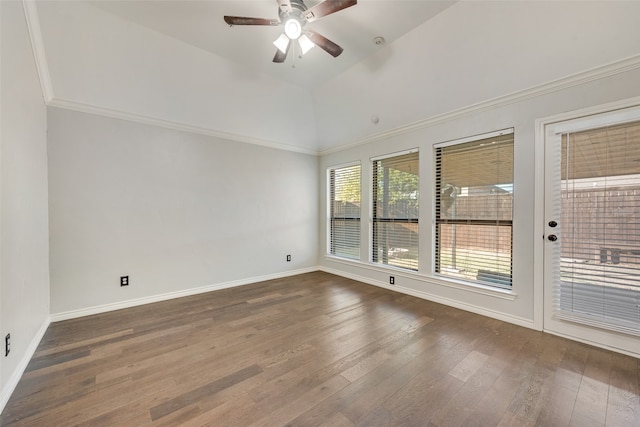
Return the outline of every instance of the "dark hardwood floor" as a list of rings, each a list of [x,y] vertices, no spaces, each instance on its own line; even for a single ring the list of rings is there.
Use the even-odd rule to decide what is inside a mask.
[[[51,325],[0,418],[2,426],[247,426],[354,426],[640,426],[640,362],[633,358],[321,272],[307,274],[56,323]]]

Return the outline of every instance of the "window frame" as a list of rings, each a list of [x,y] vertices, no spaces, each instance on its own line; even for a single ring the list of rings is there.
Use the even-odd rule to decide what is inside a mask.
[[[333,257],[345,260],[358,261],[362,260],[361,248],[362,238],[361,228],[362,220],[362,163],[360,160],[327,167],[326,171],[327,197],[327,218],[326,241],[326,256]],[[332,174],[337,170],[352,168],[359,167],[359,185],[360,197],[359,218],[343,217],[333,217],[333,210],[332,210],[334,199],[335,189],[332,185]],[[357,222],[359,231],[357,244],[358,252],[356,257],[349,257],[335,253],[334,247],[335,243],[333,237],[333,221],[336,219]]]
[[[570,270],[569,275],[580,273],[578,265],[572,266],[562,266],[563,242],[573,240],[576,236],[571,228],[581,216],[570,210],[569,221],[564,217],[559,221],[560,227],[556,229],[546,228],[546,235],[558,233],[560,237],[559,246],[546,248],[547,255],[555,252],[556,259],[544,261],[551,265],[547,270],[554,277],[545,277],[545,287],[550,288],[550,310],[556,322],[567,322],[580,328],[596,328],[605,334],[618,333],[636,337],[640,336],[640,327],[633,318],[637,312],[633,302],[637,295],[637,286],[632,285],[627,289],[616,286],[621,272],[614,270],[625,263],[621,262],[621,254],[614,255],[614,250],[600,250],[600,260],[592,267],[601,271],[587,273],[578,280],[562,280],[564,270]],[[561,124],[549,125],[547,139],[557,138],[559,147],[557,154],[550,150],[546,153],[555,156],[559,163],[561,172],[559,186],[569,183],[573,185],[579,182],[604,180],[606,184],[597,190],[580,188],[568,190],[574,197],[581,192],[589,193],[602,192],[621,192],[630,191],[628,187],[615,185],[607,186],[606,181],[610,179],[614,181],[625,176],[633,176],[637,179],[638,174],[602,175],[572,178],[562,177],[567,163],[561,163],[565,158],[565,144],[570,144],[575,150],[576,142],[569,142],[570,138],[580,134],[596,134],[603,131],[608,133],[617,127],[637,126],[640,122],[640,105],[621,110],[611,110],[562,122]],[[606,216],[593,214],[593,219],[589,220],[589,226],[596,229],[609,223],[615,219],[610,211]],[[549,204],[562,215],[567,213],[563,207],[561,194],[567,189],[561,186],[559,200],[554,200]],[[578,246],[584,255],[590,241],[581,234]],[[601,196],[606,200],[603,210],[613,209],[609,205],[614,195]],[[621,234],[613,234],[611,247],[617,246],[616,240],[625,240]],[[623,203],[627,209],[635,209],[638,205]],[[611,157],[603,160],[608,167],[611,163]],[[563,330],[568,326],[564,323],[559,329]],[[615,138],[607,136],[607,143]],[[611,267],[607,267],[609,258]],[[573,248],[573,241],[568,247]],[[637,270],[630,268],[635,274]],[[634,225],[638,222],[628,222]],[[627,270],[625,274],[632,274]]]
[[[433,226],[432,265],[432,274],[437,278],[458,283],[465,286],[486,288],[498,291],[513,292],[513,249],[514,245],[513,236],[513,199],[515,195],[515,186],[513,182],[515,173],[515,128],[507,128],[500,130],[471,136],[439,143],[433,144],[433,201],[432,205],[433,213]],[[511,144],[513,149],[512,165],[511,190],[512,195],[511,220],[495,219],[446,219],[442,222],[439,217],[440,209],[442,184],[439,177],[439,149],[470,143],[477,142],[487,139],[501,137],[505,135],[513,135]],[[474,280],[442,273],[440,263],[440,241],[440,224],[453,224],[502,227],[507,225],[510,229],[509,238],[510,243],[508,284],[504,283],[506,278],[499,272],[485,272],[486,277]]]
[[[377,260],[376,229],[376,217],[375,213],[376,205],[376,191],[377,187],[375,167],[376,162],[412,154],[416,154],[418,157],[417,161],[418,167],[418,194],[417,192],[418,207],[420,198],[420,166],[419,147],[409,149],[370,158],[370,184],[369,188],[370,194],[369,212],[370,216],[369,237],[369,262],[374,265],[386,269],[396,269],[400,271],[405,271],[409,273],[415,273],[419,272],[420,261],[419,252],[415,262],[416,268],[405,267],[382,262]],[[416,224],[419,231],[419,211],[415,219],[411,218],[386,218],[379,222],[394,223]],[[420,247],[420,234],[418,230],[417,242],[417,246]]]

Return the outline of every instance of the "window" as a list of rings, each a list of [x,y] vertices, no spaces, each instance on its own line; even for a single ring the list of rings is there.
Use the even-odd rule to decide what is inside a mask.
[[[513,130],[507,130],[467,140],[437,145],[435,149],[436,165],[435,195],[436,200],[435,219],[436,226],[435,259],[435,272],[441,275],[499,287],[510,288],[512,271],[512,216],[513,194]]]
[[[419,180],[418,151],[372,161],[373,169],[372,261],[376,263],[414,270],[418,270],[418,222]]]
[[[344,167],[329,169],[329,235],[329,253],[336,256],[354,259],[360,259],[360,222],[361,166],[358,164]]]
[[[640,223],[640,120],[590,129],[561,133],[560,154],[560,196],[556,202],[560,209],[558,232],[560,246],[559,257],[559,278],[555,280],[555,313],[558,318],[636,335],[640,335]]]

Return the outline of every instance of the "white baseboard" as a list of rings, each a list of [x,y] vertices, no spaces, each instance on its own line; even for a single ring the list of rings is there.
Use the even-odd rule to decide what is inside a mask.
[[[536,329],[532,320],[509,315],[425,292],[399,286],[391,286],[384,283],[367,277],[349,273],[322,266],[315,266],[306,268],[221,283],[135,299],[52,314],[43,324],[33,339],[15,371],[3,389],[0,398],[0,410],[3,409],[18,383],[23,373],[36,350],[50,323],[127,308],[188,296],[235,287],[312,272],[317,271],[322,271],[368,284],[420,298],[489,317],[532,329]]]
[[[347,273],[320,265],[319,270],[365,283],[416,297],[456,308],[492,318],[528,328],[538,330],[535,326],[533,320],[528,319],[499,312],[482,307],[462,302],[430,293],[396,285],[392,286],[377,280],[355,274]]]
[[[50,317],[47,317],[31,341],[17,366],[0,393],[0,412],[3,412],[5,406],[15,389],[24,372],[48,328],[51,322]]]
[[[130,300],[116,303],[108,304],[53,314],[47,317],[32,340],[12,375],[0,392],[0,413],[2,411],[13,393],[25,370],[31,360],[47,329],[52,322],[70,319],[126,308],[187,296],[240,286],[317,271],[317,266],[290,271],[227,282],[206,286]]]
[[[553,330],[543,329],[543,332],[560,337],[575,341],[595,347],[627,355],[636,358],[640,358],[640,352],[635,352],[626,348],[620,348],[622,347],[608,345],[603,343],[586,339],[570,334],[566,334]]]
[[[317,266],[305,268],[278,273],[209,285],[156,295],[96,306],[52,314],[51,317],[51,322],[56,322],[66,320],[122,309],[183,297],[214,291],[246,285],[264,281],[282,278],[311,272],[319,270]]]

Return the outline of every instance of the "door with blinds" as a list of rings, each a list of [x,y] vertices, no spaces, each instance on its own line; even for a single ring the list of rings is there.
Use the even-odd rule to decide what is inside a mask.
[[[640,334],[640,108],[630,108],[547,125],[545,129],[545,231],[544,239],[545,329],[597,344],[633,352],[640,352],[639,338]]]

